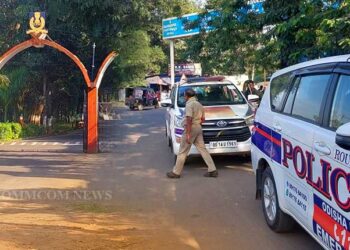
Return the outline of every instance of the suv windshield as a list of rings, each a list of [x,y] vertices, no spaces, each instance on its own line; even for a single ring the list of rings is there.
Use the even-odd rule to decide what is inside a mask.
[[[239,90],[232,84],[202,84],[204,85],[188,86],[183,86],[179,87],[177,101],[178,107],[185,107],[185,103],[186,103],[184,95],[187,89],[192,89],[196,92],[196,96],[199,102],[204,106],[226,105],[245,104],[246,102]]]

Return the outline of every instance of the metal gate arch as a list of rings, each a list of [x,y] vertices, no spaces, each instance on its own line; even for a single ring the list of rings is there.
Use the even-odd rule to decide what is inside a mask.
[[[86,139],[86,153],[97,153],[99,149],[98,146],[98,90],[100,86],[105,72],[114,59],[118,54],[115,52],[111,52],[104,60],[99,69],[95,79],[91,80],[84,65],[78,57],[66,48],[55,42],[50,40],[33,37],[33,38],[16,45],[3,54],[0,58],[0,71],[4,65],[16,55],[21,52],[31,47],[41,48],[47,46],[54,48],[68,56],[77,65],[81,72],[85,81],[87,88],[87,119],[84,121],[87,122],[86,131],[87,138]]]

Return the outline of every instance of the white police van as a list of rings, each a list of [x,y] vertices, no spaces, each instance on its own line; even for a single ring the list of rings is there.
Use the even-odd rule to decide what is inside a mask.
[[[202,125],[203,131],[203,137],[209,153],[214,154],[231,154],[235,153],[244,154],[249,154],[251,149],[251,129],[253,128],[254,114],[251,106],[243,95],[234,84],[223,77],[212,77],[198,78],[187,79],[183,84],[176,83],[171,92],[170,99],[162,102],[161,105],[167,107],[166,118],[166,135],[168,144],[172,149],[175,157],[178,154],[182,135],[184,131],[182,124],[185,114],[185,91],[190,88],[196,92],[196,96],[203,106],[205,111],[205,121]],[[199,153],[194,146],[190,150],[189,155],[195,155]],[[250,99],[258,98],[258,96],[252,96]]]
[[[252,161],[254,170],[256,174],[257,192],[257,197],[262,199],[263,211],[266,221],[270,228],[277,232],[290,231],[295,220],[303,227],[326,249],[350,249],[350,55],[346,55],[316,60],[292,66],[277,72],[272,76],[270,84],[266,91],[256,115],[252,138]]]

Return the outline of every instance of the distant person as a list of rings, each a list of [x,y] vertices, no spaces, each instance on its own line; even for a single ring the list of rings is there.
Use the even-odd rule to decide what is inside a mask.
[[[259,89],[257,90],[260,92],[261,96],[264,94],[265,89],[263,85],[260,85]]]
[[[255,95],[259,96],[260,99],[261,93],[256,89],[255,88],[254,81],[252,80],[248,80],[245,82],[246,88],[243,93],[244,93],[245,96],[248,100],[248,96],[251,95]]]
[[[187,156],[191,148],[193,143],[203,158],[208,167],[208,172],[203,176],[208,177],[217,177],[218,173],[212,158],[207,150],[204,142],[202,128],[201,124],[205,121],[205,115],[203,107],[197,100],[195,96],[196,92],[192,89],[187,89],[185,92],[185,98],[186,102],[185,113],[186,117],[184,126],[185,130],[182,136],[181,140],[180,149],[178,154],[176,163],[172,171],[167,173],[167,178],[180,178],[181,173],[183,169]]]
[[[157,91],[156,94],[157,99],[160,101],[161,101],[161,95],[160,91]]]
[[[144,105],[148,104],[147,103],[147,92],[148,91],[144,90],[142,96],[142,100]]]

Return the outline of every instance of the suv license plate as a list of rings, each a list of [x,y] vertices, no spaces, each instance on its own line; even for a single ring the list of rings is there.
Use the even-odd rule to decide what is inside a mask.
[[[236,148],[237,146],[237,141],[213,141],[215,142],[210,142],[209,147],[210,149],[221,148]]]

